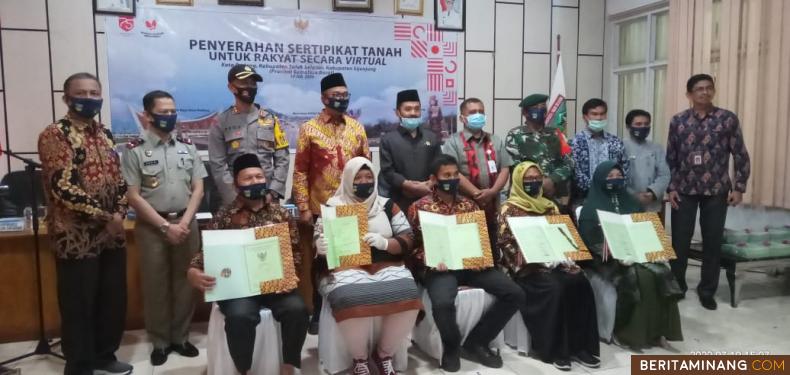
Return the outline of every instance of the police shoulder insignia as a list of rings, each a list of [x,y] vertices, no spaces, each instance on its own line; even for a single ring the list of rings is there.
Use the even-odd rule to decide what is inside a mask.
[[[145,143],[145,141],[141,138],[137,138],[130,140],[126,145],[128,149],[133,149]]]
[[[282,130],[279,119],[275,115],[274,120],[274,128],[275,148],[278,149],[289,147],[289,143],[286,136],[285,132]]]

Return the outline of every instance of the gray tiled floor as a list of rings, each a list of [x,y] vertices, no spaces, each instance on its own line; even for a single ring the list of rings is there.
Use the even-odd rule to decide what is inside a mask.
[[[770,277],[760,273],[748,273],[745,278],[742,300],[738,308],[731,308],[723,273],[718,297],[719,309],[713,313],[700,307],[695,294],[690,292],[687,299],[680,302],[684,336],[684,342],[671,343],[671,350],[656,348],[645,350],[644,354],[690,353],[696,351],[740,352],[749,351],[765,351],[775,354],[790,354],[790,286],[787,279]],[[165,374],[172,375],[205,374],[206,325],[195,325],[192,340],[201,349],[201,355],[190,360],[172,354],[166,364],[155,369],[147,362],[150,348],[143,331],[131,331],[126,333],[118,357],[134,364],[136,374]],[[534,359],[520,355],[512,350],[506,349],[502,352],[505,366],[502,370],[491,370],[463,360],[460,374],[502,375],[507,374],[562,374],[551,366]],[[591,372],[600,375],[630,374],[630,358],[633,352],[612,345],[601,345],[602,368],[593,371],[575,364],[571,373],[584,374]],[[31,358],[11,366],[21,368],[23,374],[62,374],[62,361],[55,359]],[[429,359],[416,348],[412,347],[409,352],[410,356],[408,374],[442,374],[434,360]],[[302,354],[304,359],[302,374],[318,374],[317,337],[309,335]],[[32,342],[0,344],[0,360],[28,352],[35,346]],[[700,269],[696,267],[689,267],[689,285],[695,285]]]

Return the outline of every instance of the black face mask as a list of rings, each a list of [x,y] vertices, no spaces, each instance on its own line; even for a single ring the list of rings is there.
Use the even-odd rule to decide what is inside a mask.
[[[628,129],[630,133],[633,138],[640,141],[644,141],[647,137],[649,135],[650,129],[651,128],[634,128],[632,127]]]
[[[234,95],[236,97],[240,100],[246,103],[251,104],[253,103],[257,94],[257,87],[246,87],[242,88],[240,87],[234,86],[237,91]]]
[[[457,178],[453,179],[439,179],[437,182],[437,188],[443,192],[448,193],[452,195],[456,195],[459,187],[460,179]]]
[[[157,128],[167,133],[171,132],[175,129],[177,121],[177,114],[165,115],[159,114],[149,113],[152,118],[152,125]]]
[[[374,189],[375,183],[354,183],[352,188],[355,196],[362,199],[366,199],[372,195]]]
[[[89,119],[95,117],[100,111],[103,103],[103,99],[84,98],[76,97],[70,97],[69,108],[77,114],[82,117]]]
[[[241,195],[246,198],[252,200],[262,199],[268,191],[266,183],[258,183],[245,186],[240,186],[239,189]]]
[[[538,181],[532,181],[524,182],[523,184],[523,188],[526,193],[531,196],[536,197],[538,196],[542,187],[542,183],[544,183],[540,180],[536,180]]]
[[[607,178],[606,183],[606,187],[605,185],[606,190],[614,192],[615,191],[619,191],[623,189],[625,185],[625,178]]]
[[[350,100],[351,99],[345,98],[347,99],[339,99],[331,98],[332,97],[328,98],[328,107],[341,113],[345,113],[348,108]]]

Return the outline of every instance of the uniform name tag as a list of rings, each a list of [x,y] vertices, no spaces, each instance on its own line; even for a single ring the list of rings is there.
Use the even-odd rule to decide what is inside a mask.
[[[189,153],[188,150],[178,150],[177,153],[180,154],[187,154]]]
[[[146,161],[142,164],[145,166],[149,166],[158,165],[159,161],[160,160],[152,160],[150,161]]]

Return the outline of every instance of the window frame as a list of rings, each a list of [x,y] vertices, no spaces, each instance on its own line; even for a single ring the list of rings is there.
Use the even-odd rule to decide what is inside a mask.
[[[621,74],[639,71],[645,72],[645,79],[643,96],[646,104],[641,108],[650,112],[654,120],[656,116],[654,110],[655,94],[654,96],[656,69],[668,69],[668,60],[655,60],[656,49],[657,19],[659,15],[669,15],[669,8],[667,3],[660,6],[632,13],[622,17],[618,17],[612,21],[613,26],[612,41],[612,56],[610,70],[609,85],[612,89],[610,97],[608,115],[609,123],[616,123],[616,134],[621,138],[626,134],[625,119],[620,117],[620,89],[619,80]],[[648,26],[647,39],[643,42],[646,46],[644,63],[620,65],[620,33],[623,25],[643,17]],[[649,139],[664,144],[666,140],[658,140],[654,138],[656,131],[651,131]],[[653,128],[655,128],[655,120],[653,122]],[[660,126],[668,126],[666,123]]]

